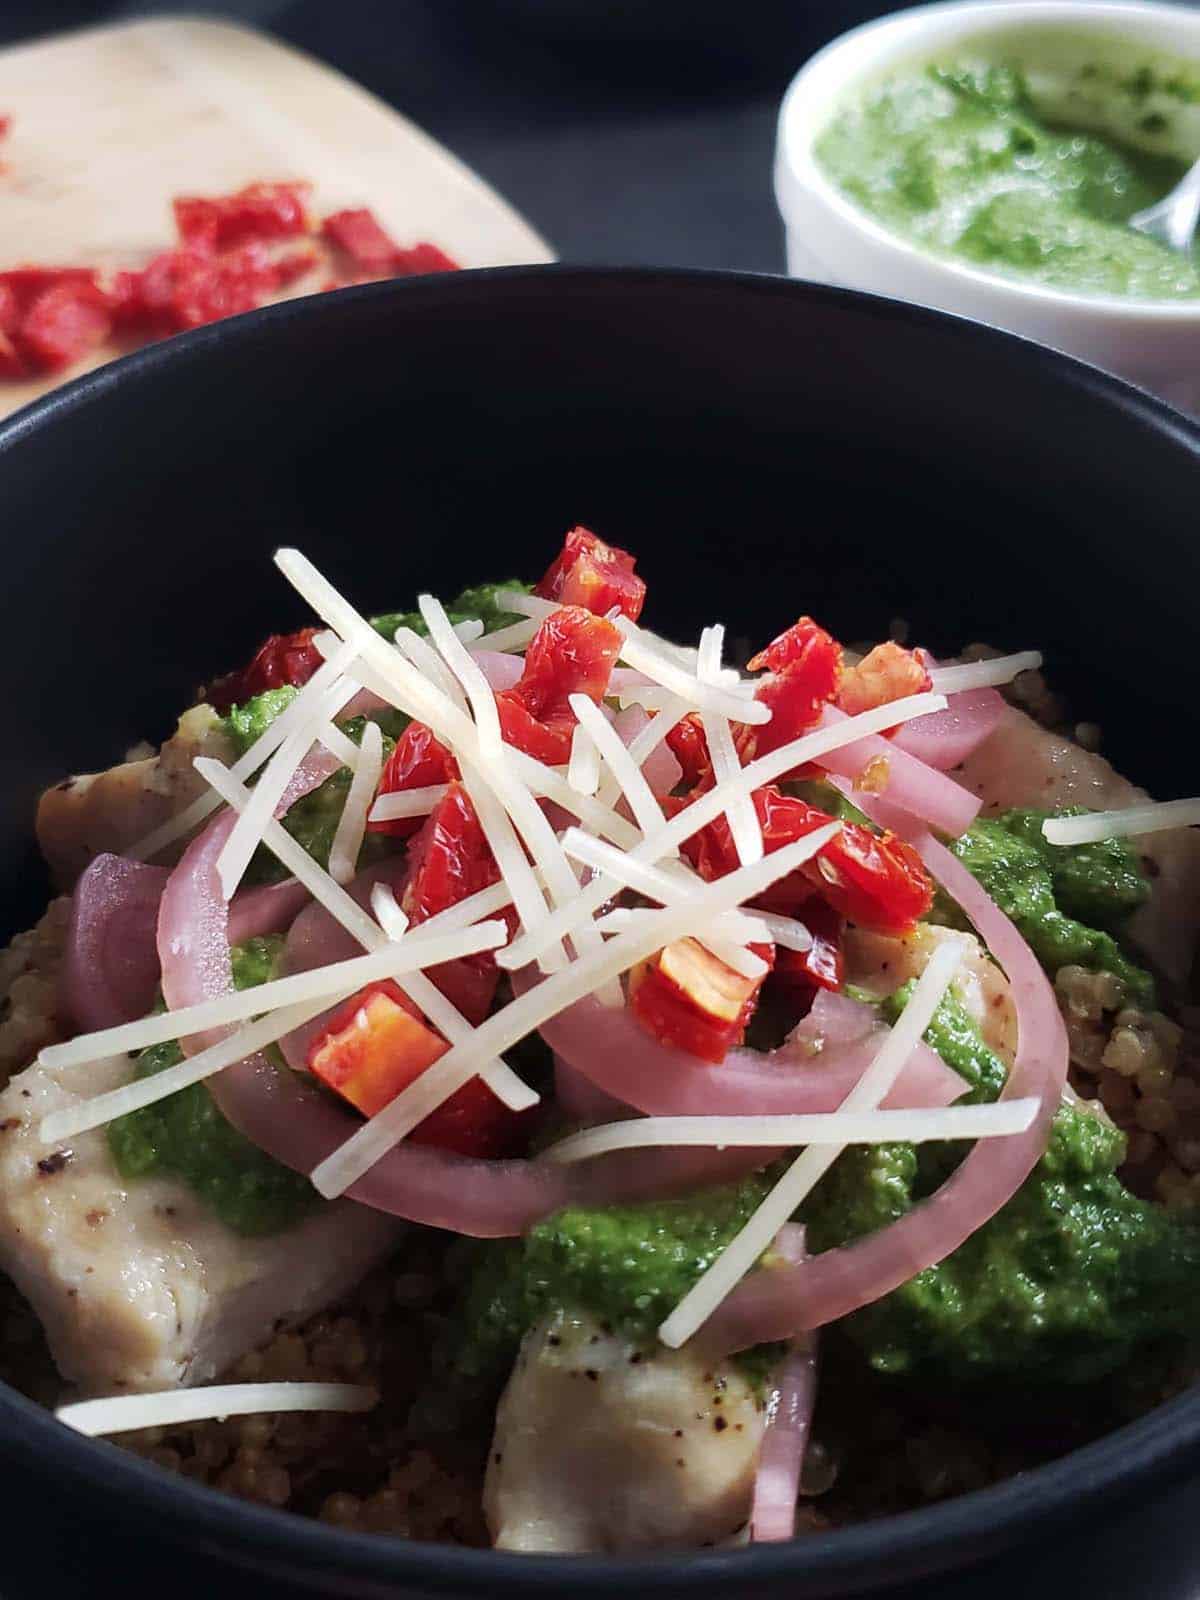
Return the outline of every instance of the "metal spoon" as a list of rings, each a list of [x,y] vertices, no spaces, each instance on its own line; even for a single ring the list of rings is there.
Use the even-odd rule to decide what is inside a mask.
[[[1180,253],[1188,254],[1192,251],[1200,213],[1200,159],[1198,159],[1179,182],[1162,200],[1130,217],[1127,225]]]

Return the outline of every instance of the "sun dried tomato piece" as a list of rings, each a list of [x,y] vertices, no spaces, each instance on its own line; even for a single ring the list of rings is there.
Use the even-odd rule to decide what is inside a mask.
[[[313,1041],[307,1061],[313,1075],[369,1117],[375,1115],[449,1049],[448,1042],[429,1026],[420,1012],[394,981],[386,980],[367,987],[334,1012],[325,1031]],[[463,1155],[491,1158],[510,1150],[517,1118],[480,1079],[472,1079],[421,1122],[408,1136],[412,1142],[450,1150]]]
[[[92,278],[66,277],[36,293],[22,313],[12,342],[29,367],[45,372],[58,371],[70,365],[103,343],[113,330],[108,298]]]
[[[418,275],[460,270],[459,263],[437,246],[429,242],[421,242],[411,247],[403,247],[397,252],[394,262],[394,270],[400,275]]]
[[[781,947],[776,951],[775,980],[791,985],[812,988],[821,987],[836,991],[843,986],[845,974],[845,961],[843,945],[845,918],[830,905],[815,896],[796,909],[797,918],[808,928],[813,943],[808,951],[800,952]]]
[[[567,605],[577,605],[602,617],[615,607],[635,622],[644,604],[646,585],[634,572],[635,558],[625,551],[608,545],[581,525],[566,534],[562,551],[534,589],[535,595]]]
[[[495,696],[505,741],[551,766],[564,764],[568,759],[576,720],[568,704],[570,696],[580,692],[597,704],[606,693],[622,642],[620,632],[608,621],[579,606],[565,606],[545,619],[527,648],[522,676],[514,687]]]
[[[299,687],[308,681],[324,661],[313,640],[320,629],[309,627],[288,635],[272,635],[264,642],[246,667],[222,677],[207,687],[206,699],[223,715],[234,705],[242,704],[266,690],[291,685]]]
[[[773,676],[760,684],[754,697],[772,710],[772,721],[756,728],[756,753],[762,756],[801,736],[818,722],[823,708],[834,699],[842,678],[842,649],[835,639],[809,617],[803,617],[749,662],[750,670],[770,669]]]
[[[774,885],[755,901],[766,908],[798,916],[815,889],[822,898],[847,919],[868,928],[891,932],[905,932],[929,911],[934,887],[919,857],[911,847],[889,832],[880,837],[863,825],[848,822],[814,859]],[[753,797],[767,854],[817,830],[833,820],[827,814],[796,797],[785,795],[772,785],[756,790]],[[686,842],[682,848],[704,878],[711,882],[740,865],[726,818],[721,815]]]
[[[388,275],[394,267],[401,250],[368,208],[345,209],[327,216],[321,224],[321,235],[345,255],[354,267],[368,273]]]
[[[311,186],[302,182],[256,182],[226,196],[212,197],[183,196],[172,201],[177,230],[182,244],[209,253],[230,250],[249,243],[280,239],[305,233],[309,228],[305,200]]]
[[[458,764],[426,725],[413,721],[404,731],[383,768],[377,793],[383,795],[439,785],[455,781],[459,776]],[[417,832],[423,825],[423,818],[414,817],[382,821],[369,821],[366,828],[370,831],[403,838]]]
[[[682,1049],[700,1059],[717,1065],[723,1061],[729,1049],[741,1039],[754,1010],[764,978],[748,978],[735,971],[691,937],[674,942],[630,973],[630,1007],[640,1023],[659,1041]],[[772,947],[754,946],[756,952],[767,956]]]

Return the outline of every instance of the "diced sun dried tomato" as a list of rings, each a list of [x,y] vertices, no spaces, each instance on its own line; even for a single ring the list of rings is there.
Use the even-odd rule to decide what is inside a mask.
[[[459,769],[454,759],[426,725],[414,721],[405,729],[383,769],[378,790],[379,796],[448,783],[459,778]],[[368,830],[402,838],[417,832],[423,825],[423,818],[417,817],[368,822]]]
[[[568,759],[576,719],[568,704],[571,694],[583,694],[597,704],[605,695],[621,647],[621,635],[612,623],[578,606],[565,606],[545,619],[527,649],[522,677],[514,687],[495,696],[505,741],[551,766],[564,764]]]
[[[560,601],[565,605],[577,605],[604,617],[614,606],[633,621],[639,617],[645,599],[646,585],[634,572],[635,558],[619,548],[607,545],[587,529],[580,526],[567,533],[562,551],[535,588],[534,593],[540,597]]]
[[[808,951],[800,952],[780,947],[776,951],[775,980],[792,986],[821,987],[836,991],[842,987],[845,975],[845,962],[843,946],[845,918],[832,907],[815,895],[796,910],[796,914],[812,935],[812,945]]]
[[[29,365],[39,371],[52,372],[65,368],[102,344],[112,331],[112,321],[107,297],[94,281],[75,282],[67,280],[42,289],[22,313],[13,341]]]
[[[762,756],[801,736],[817,722],[825,705],[835,697],[842,675],[842,649],[834,638],[810,618],[803,617],[749,663],[751,671],[767,667],[775,676],[759,685],[755,698],[772,709],[772,720],[756,729],[756,753]]]
[[[396,983],[388,980],[368,986],[334,1013],[326,1029],[311,1045],[307,1064],[315,1076],[369,1117],[375,1115],[447,1051],[449,1045],[429,1025]],[[420,1123],[409,1135],[411,1142],[442,1148],[463,1155],[490,1158],[504,1154],[511,1146],[518,1119],[480,1079],[471,1080]]]
[[[689,791],[702,785],[709,787],[712,774],[712,764],[700,716],[696,713],[688,713],[666,736],[667,745],[682,769],[681,782]]]
[[[860,926],[891,932],[905,932],[927,913],[932,903],[933,886],[918,855],[908,844],[888,832],[880,838],[865,826],[848,822],[814,859],[774,885],[756,901],[765,908],[798,915],[815,888],[832,908]],[[804,801],[769,786],[756,790],[753,797],[768,854],[825,826],[832,818]],[[714,820],[684,844],[685,852],[706,880],[722,877],[740,864],[725,816]]]
[[[232,705],[242,704],[266,690],[290,685],[299,687],[308,681],[323,662],[323,658],[313,641],[319,630],[313,626],[288,635],[273,635],[266,640],[246,667],[219,679],[208,686],[206,697],[217,711],[225,715]]]
[[[209,253],[234,249],[247,243],[278,239],[306,233],[309,227],[304,202],[311,185],[295,182],[257,182],[229,195],[216,197],[180,197],[172,201],[176,225],[181,242]]]
[[[393,268],[399,275],[419,275],[459,270],[459,263],[437,246],[429,242],[420,242],[413,246],[401,248],[397,253]]]
[[[713,955],[694,939],[686,938],[673,943],[634,970],[630,979],[630,1004],[634,1015],[658,1041],[684,1050],[702,1060],[719,1065],[731,1047],[740,1040],[753,1013],[763,978],[746,978]],[[768,957],[772,946],[754,946],[756,952]]]
[[[459,782],[453,780],[409,848],[410,875],[402,897],[402,906],[414,926],[498,881],[500,873],[469,797]],[[428,976],[469,1020],[478,1024],[490,1009],[499,977],[494,957],[490,952],[460,959],[429,969]],[[510,910],[505,915],[511,924],[515,914]]]
[[[392,271],[400,250],[369,208],[342,210],[326,217],[321,224],[321,233],[335,248],[343,253],[354,267],[368,273],[387,274]]]
[[[909,651],[891,640],[874,647],[857,665],[846,672],[838,696],[838,704],[847,714],[854,715],[911,695],[926,692],[931,688],[932,680],[924,651]]]

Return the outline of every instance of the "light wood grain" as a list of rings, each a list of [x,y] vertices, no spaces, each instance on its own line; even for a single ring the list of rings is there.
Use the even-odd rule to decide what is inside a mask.
[[[220,194],[256,180],[302,178],[313,182],[312,206],[319,215],[348,206],[369,206],[400,243],[432,240],[466,267],[553,260],[547,244],[491,189],[414,124],[332,69],[251,29],[210,19],[182,17],[141,21],[57,37],[0,52],[0,112],[13,115],[12,132],[0,148],[0,268],[28,261],[137,266],[175,239],[169,200],[180,193]],[[53,385],[43,382],[0,385],[0,417]]]

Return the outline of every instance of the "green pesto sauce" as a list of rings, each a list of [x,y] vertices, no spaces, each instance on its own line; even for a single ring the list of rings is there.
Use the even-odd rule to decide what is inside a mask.
[[[972,1019],[951,989],[944,995],[924,1036],[933,1049],[971,1086],[971,1092],[963,1096],[959,1104],[989,1103],[999,1095],[1007,1076],[1004,1062],[987,1047]],[[913,978],[881,1003],[883,1014],[888,1022],[894,1024],[910,999],[917,982]]]
[[[452,624],[473,620],[483,621],[485,634],[525,619],[519,615],[499,609],[496,598],[498,592],[506,590],[529,594],[533,585],[514,579],[466,587],[445,609]],[[422,637],[427,636],[427,627],[419,611],[385,613],[370,619],[372,627],[390,641],[400,626],[408,627]]]
[[[684,1199],[604,1209],[568,1209],[537,1224],[521,1240],[463,1246],[459,1264],[467,1283],[447,1363],[466,1380],[493,1379],[510,1363],[522,1335],[547,1311],[561,1309],[589,1310],[625,1336],[654,1348],[656,1328],[738,1232],[774,1181],[767,1173]],[[751,1352],[752,1371],[770,1356]]]
[[[1200,1228],[1191,1217],[1165,1211],[1132,1195],[1114,1174],[1124,1157],[1125,1137],[1103,1118],[1063,1104],[1055,1118],[1046,1152],[1030,1177],[1007,1205],[947,1259],[846,1320],[844,1329],[881,1373],[968,1381],[1006,1377],[1024,1382],[1075,1383],[1093,1380],[1126,1364],[1139,1350],[1192,1336],[1200,1297]],[[953,1145],[889,1145],[851,1149],[839,1161],[803,1208],[811,1247],[821,1251],[868,1234],[899,1218],[946,1179],[963,1151]],[[1006,1072],[956,1001],[944,1001],[925,1037],[973,1086],[972,1100],[992,1099]],[[902,990],[889,1005],[894,1018],[908,998]]]
[[[933,252],[1064,290],[1152,299],[1179,299],[1200,295],[1200,257],[1183,257],[1126,226],[1129,216],[1165,196],[1183,174],[1187,164],[1162,147],[1170,136],[1170,118],[1159,109],[1147,109],[1128,129],[1142,148],[1080,125],[1103,123],[1093,98],[1099,93],[1127,107],[1153,94],[1185,102],[1195,96],[1196,80],[1181,69],[1176,79],[1106,80],[1099,64],[1087,64],[1050,114],[1034,102],[1025,73],[1013,66],[962,58],[901,70],[842,107],[814,146],[818,162],[837,186],[883,224]]]
[[[1040,823],[1052,813],[1027,809],[979,820],[949,847],[1015,924],[1042,964],[1052,975],[1068,963],[1113,974],[1124,986],[1129,998],[1147,1009],[1155,1007],[1155,988],[1151,975],[1129,960],[1108,927],[1117,926],[1150,892],[1132,851],[1121,841],[1109,841],[1103,846],[1051,847],[1040,836]],[[939,920],[963,926],[957,909],[940,895],[934,911]],[[1106,925],[1099,929],[1067,913],[1069,909]]]
[[[170,1174],[182,1180],[230,1229],[245,1236],[277,1233],[303,1217],[318,1200],[309,1180],[278,1164],[241,1135],[222,1116],[202,1082],[111,1123],[108,1129],[109,1147],[120,1175],[127,1180]],[[279,935],[253,939],[232,949],[234,983],[239,990],[255,987],[275,976],[283,941]],[[179,1063],[182,1054],[176,1042],[147,1047],[137,1058],[134,1077],[144,1078]]]
[[[293,803],[283,819],[283,827],[322,866],[327,868],[330,849],[349,793],[352,775],[349,769],[342,766],[308,795]],[[244,753],[291,702],[298,691],[290,686],[264,692],[240,707],[233,707],[225,720],[227,730],[239,754]],[[360,744],[368,720],[377,721],[383,732],[383,754],[385,762],[408,719],[392,708],[384,708],[368,717],[354,717],[338,724],[355,744]],[[246,882],[251,885],[282,881],[288,874],[286,868],[266,846],[259,846],[246,873]],[[357,860],[362,869],[394,851],[395,843],[386,835],[367,831]]]

